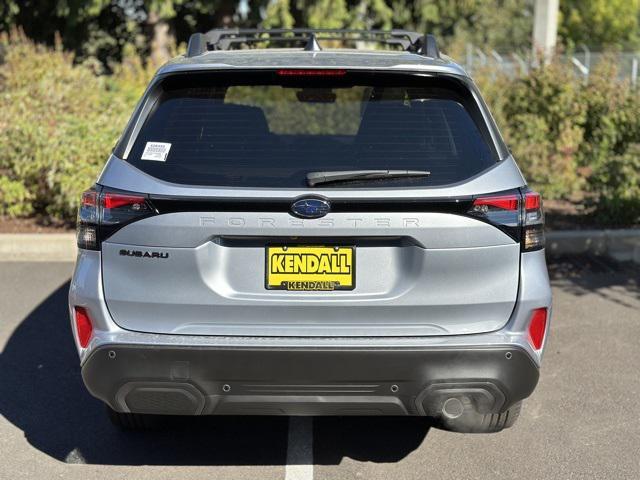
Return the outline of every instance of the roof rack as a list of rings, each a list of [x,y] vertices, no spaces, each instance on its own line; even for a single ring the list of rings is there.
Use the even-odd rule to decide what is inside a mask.
[[[399,45],[404,50],[435,59],[440,57],[436,40],[433,35],[401,30],[361,30],[339,29],[310,29],[306,28],[286,29],[246,29],[235,28],[231,29],[213,29],[206,33],[195,33],[190,36],[186,57],[194,57],[210,51],[230,50],[235,46],[263,42],[296,44],[304,45],[304,51],[322,51],[319,41],[334,40],[362,41],[383,43],[387,45]]]

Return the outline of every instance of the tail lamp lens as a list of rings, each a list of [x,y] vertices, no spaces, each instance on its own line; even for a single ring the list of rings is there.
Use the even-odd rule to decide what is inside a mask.
[[[91,189],[82,194],[77,223],[77,244],[79,248],[91,250],[100,250],[101,241],[105,239],[123,225],[154,213],[154,211],[144,196],[135,194],[108,192],[101,193]]]
[[[93,331],[93,327],[89,316],[87,311],[84,307],[80,307],[76,306],[74,308],[76,331],[78,342],[82,348],[86,348],[91,338]]]
[[[544,224],[544,216],[542,206],[542,200],[539,193],[530,191],[525,193],[524,197],[523,220],[523,251],[532,251],[541,249],[545,247]]]
[[[541,197],[538,193],[534,192],[527,192],[525,195],[525,207],[527,211],[537,210],[541,208]]]
[[[506,195],[504,196],[498,196],[482,197],[475,199],[473,206],[475,211],[486,214],[493,210],[494,211],[506,210],[507,211],[517,211],[519,206],[519,199],[517,195]]]
[[[151,211],[144,196],[136,195],[110,193],[107,192],[101,195],[101,202],[102,210],[101,223],[109,225],[123,223],[140,216],[145,215]]]
[[[547,308],[540,308],[532,311],[532,313],[528,329],[528,338],[530,343],[535,350],[541,350],[544,341],[547,323]]]
[[[97,209],[98,203],[98,193],[94,190],[89,190],[82,193],[81,202],[79,210],[79,216],[83,221],[91,223],[96,223],[98,219],[98,213]]]
[[[90,250],[99,250],[98,239],[98,233],[96,225],[91,225],[83,224],[79,222],[77,226],[77,236],[76,234],[78,248]]]
[[[98,233],[99,211],[98,205],[99,199],[99,193],[92,189],[87,191],[83,192],[78,212],[77,223],[77,246],[83,249],[94,250],[98,250]]]
[[[541,196],[537,192],[528,191],[523,194],[519,192],[506,194],[484,196],[475,198],[468,214],[479,218],[499,228],[516,240],[521,242],[523,251],[531,251],[543,248],[545,243],[544,232],[544,219]]]
[[[136,209],[140,209],[145,203],[145,199],[143,196],[135,195],[129,195],[110,193],[106,192],[101,198],[101,203],[105,209],[110,209],[126,207],[131,207]]]
[[[511,194],[485,196],[474,199],[472,206],[468,213],[473,216],[480,218],[489,223],[496,226],[516,240],[519,234],[520,216],[520,195],[515,193]]]

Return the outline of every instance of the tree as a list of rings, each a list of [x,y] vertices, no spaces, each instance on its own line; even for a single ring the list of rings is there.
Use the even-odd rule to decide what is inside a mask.
[[[559,29],[560,36],[569,48],[581,44],[585,44],[598,47],[605,46],[619,45],[623,48],[640,48],[640,0],[562,0],[560,4],[561,18]]]
[[[0,31],[7,31],[16,27],[24,30],[28,37],[39,43],[53,45],[59,37],[64,48],[75,53],[76,63],[95,58],[96,68],[110,70],[111,64],[120,62],[124,51],[130,46],[138,53],[158,64],[162,63],[175,53],[175,43],[186,41],[191,33],[216,27],[233,26],[238,19],[236,13],[239,0],[64,0],[56,2],[49,0],[6,0],[0,3]],[[251,21],[258,22],[253,16]]]
[[[58,33],[64,49],[74,51],[76,63],[94,59],[96,68],[110,70],[110,65],[121,61],[124,51],[134,51],[146,58],[151,57],[156,64],[161,63],[175,53],[175,46],[187,41],[192,32],[222,27],[294,27],[379,29],[402,28],[434,33],[444,51],[459,58],[469,42],[485,50],[530,50],[534,0],[125,0],[0,0],[0,32],[19,26],[35,42],[54,45]],[[596,46],[618,44],[633,48],[640,47],[640,0],[561,0],[560,38],[570,47],[583,43]]]
[[[263,23],[265,27],[282,26],[304,26],[332,28],[407,28],[436,34],[443,46],[452,46],[456,43],[472,42],[484,48],[529,48],[532,28],[533,0],[399,0],[395,1],[375,0],[275,0],[267,2],[266,13]],[[252,8],[256,7],[257,2],[252,2]]]
[[[78,61],[92,56],[105,65],[112,60],[119,60],[123,45],[129,42],[134,42],[139,31],[135,19],[128,12],[136,0],[64,0],[57,2],[45,0],[7,0],[1,8],[0,31],[8,31],[14,28],[22,29],[27,36],[37,42],[52,45],[59,40],[64,48],[74,52]]]

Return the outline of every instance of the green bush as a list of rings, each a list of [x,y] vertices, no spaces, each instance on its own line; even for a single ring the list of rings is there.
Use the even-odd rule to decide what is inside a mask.
[[[74,65],[73,56],[58,49],[52,50],[34,44],[18,33],[0,38],[0,43],[4,52],[0,67],[0,185],[0,215],[19,216],[37,215],[70,222],[75,218],[80,193],[92,184],[120,133],[141,91],[139,72],[147,72],[139,65],[120,67],[118,78],[99,77],[88,66]]]
[[[31,201],[31,196],[28,190],[21,181],[12,180],[4,176],[0,176],[0,211],[5,213],[13,217],[27,216],[33,213]]]
[[[530,75],[514,79],[505,78],[491,79],[486,74],[479,77],[480,86],[495,116],[506,142],[517,160],[526,178],[547,198],[559,198],[570,195],[580,189],[582,182],[579,173],[579,146],[583,140],[583,129],[587,108],[581,97],[581,85],[571,76],[571,71],[558,64],[554,64],[547,67],[533,70]]]
[[[548,199],[579,198],[595,208],[595,215],[600,223],[615,226],[637,223],[640,206],[638,183],[640,178],[638,141],[640,143],[640,92],[619,79],[614,62],[603,61],[592,73],[587,84],[575,76],[572,66],[556,63],[532,70],[529,75],[513,79],[498,77],[489,72],[482,72],[478,77],[479,84],[495,116],[505,139],[530,183]]]
[[[589,179],[589,190],[595,194],[590,202],[595,208],[593,215],[598,223],[614,227],[622,227],[640,222],[640,147],[635,147],[625,154],[615,156],[608,160],[597,165]]]

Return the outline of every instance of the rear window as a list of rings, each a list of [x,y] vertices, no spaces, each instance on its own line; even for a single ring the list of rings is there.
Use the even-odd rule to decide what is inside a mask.
[[[307,187],[306,176],[309,172],[363,170],[427,170],[431,174],[427,177],[369,180],[324,184],[318,188],[345,187],[438,186],[462,181],[488,168],[498,160],[488,131],[476,104],[466,87],[456,81],[422,76],[349,72],[336,76],[281,75],[275,72],[192,74],[169,77],[160,85],[161,92],[137,137],[127,159],[134,166],[155,177],[173,183],[210,186],[267,187],[295,188]]]

